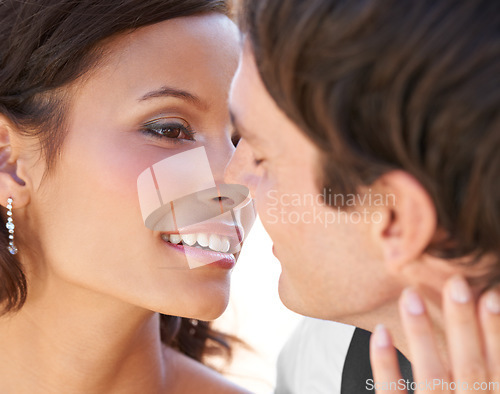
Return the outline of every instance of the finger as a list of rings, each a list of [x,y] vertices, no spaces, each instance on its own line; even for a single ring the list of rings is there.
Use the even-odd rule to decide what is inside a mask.
[[[472,390],[476,382],[487,382],[486,364],[482,349],[483,349],[482,341],[472,293],[465,279],[460,276],[455,276],[446,283],[443,295],[443,307],[449,356],[452,371],[455,381],[459,382],[456,389],[456,393],[463,393]]]
[[[370,339],[370,358],[375,382],[374,386],[379,393],[406,393],[404,386],[400,388],[399,384],[402,380],[397,355],[389,333],[383,325],[377,325]]]
[[[484,340],[484,348],[486,352],[486,359],[489,373],[488,376],[488,388],[491,393],[500,393],[500,296],[499,289],[487,291],[482,297],[479,302],[480,317],[482,332]]]
[[[449,376],[437,349],[433,328],[427,313],[424,302],[418,293],[413,288],[408,288],[404,290],[400,300],[400,313],[411,357],[412,366],[416,387],[420,388],[420,392],[424,392],[431,391],[437,393],[448,393],[448,387],[442,383],[449,381]]]

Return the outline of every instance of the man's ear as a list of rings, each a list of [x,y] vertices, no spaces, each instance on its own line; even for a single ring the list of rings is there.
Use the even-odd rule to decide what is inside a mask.
[[[414,268],[414,263],[424,256],[424,252],[435,235],[437,228],[437,215],[433,201],[423,186],[411,175],[403,171],[397,170],[385,174],[376,181],[376,186],[392,197],[393,204],[383,207],[382,218],[380,225],[374,226],[375,236],[381,248],[382,255],[387,269],[394,274],[411,273],[413,269],[405,270],[409,267]]]
[[[0,205],[5,206],[9,197],[12,197],[14,208],[19,208],[28,204],[29,200],[29,192],[24,180],[20,178],[17,173],[17,161],[19,154],[19,147],[13,146],[12,141],[15,135],[16,126],[5,116],[0,113]]]

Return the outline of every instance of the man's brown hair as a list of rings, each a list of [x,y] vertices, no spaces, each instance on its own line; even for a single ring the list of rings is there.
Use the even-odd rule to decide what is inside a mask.
[[[248,0],[243,4],[242,27],[251,44],[263,82],[278,105],[316,144],[323,156],[322,184],[337,193],[355,193],[359,186],[371,184],[384,173],[397,168],[410,173],[424,186],[435,204],[439,228],[448,236],[428,246],[428,252],[443,258],[472,257],[473,261],[484,255],[500,256],[500,2],[493,0]],[[490,284],[500,275],[498,268],[490,277]]]

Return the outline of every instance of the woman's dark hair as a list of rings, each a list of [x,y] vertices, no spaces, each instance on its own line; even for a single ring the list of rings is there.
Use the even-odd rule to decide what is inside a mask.
[[[69,98],[64,95],[64,88],[81,77],[97,64],[104,54],[100,52],[103,41],[115,35],[132,31],[137,28],[178,17],[214,12],[229,15],[229,6],[226,0],[78,0],[2,0],[0,4],[0,113],[16,125],[19,132],[39,138],[48,171],[54,166],[65,135],[64,120]],[[227,337],[211,329],[208,322],[171,316],[161,315],[161,335],[163,342],[199,361],[207,354],[222,353],[230,357],[230,348]],[[7,251],[8,233],[2,220],[0,233],[0,302],[4,308],[4,312],[15,311],[21,308],[27,298],[27,284],[21,263]]]
[[[472,263],[484,255],[493,256],[497,263],[488,278],[490,284],[500,279],[500,76],[500,2],[489,0],[286,0],[245,0],[240,23],[255,56],[258,69],[266,88],[282,110],[316,144],[323,156],[322,185],[339,193],[355,193],[360,186],[368,186],[387,171],[401,169],[413,175],[426,189],[435,204],[439,227],[448,237],[430,243],[427,252],[448,259],[471,257]]]

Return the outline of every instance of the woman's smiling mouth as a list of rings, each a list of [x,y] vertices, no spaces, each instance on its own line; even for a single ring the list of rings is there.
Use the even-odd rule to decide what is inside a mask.
[[[162,234],[161,236],[164,241],[174,244],[181,244],[206,250],[211,250],[217,252],[228,253],[230,249],[231,245],[228,237],[222,236],[215,234],[204,233],[182,234],[171,233],[173,234]]]
[[[169,246],[180,252],[184,253],[188,261],[189,268],[195,268],[206,265],[228,269],[233,268],[236,262],[236,255],[241,249],[241,244],[243,240],[243,228],[237,225],[230,225],[219,222],[210,222],[191,226],[181,229],[177,232],[167,232],[161,233],[162,240]]]
[[[196,242],[191,247],[181,238],[186,238],[190,240],[194,239],[194,234],[188,234],[181,236],[178,234],[162,234],[161,237],[165,244],[177,251],[183,253],[187,260],[189,268],[192,269],[204,266],[208,266],[212,268],[221,268],[230,270],[236,265],[236,259],[235,254],[214,250],[209,247],[203,247]],[[208,235],[209,234],[201,233],[209,239],[209,246],[212,239],[215,241],[216,236],[218,240],[221,244],[220,237],[214,234]],[[203,236],[201,236],[202,242],[205,240]],[[179,243],[172,243],[177,240],[179,240]]]

